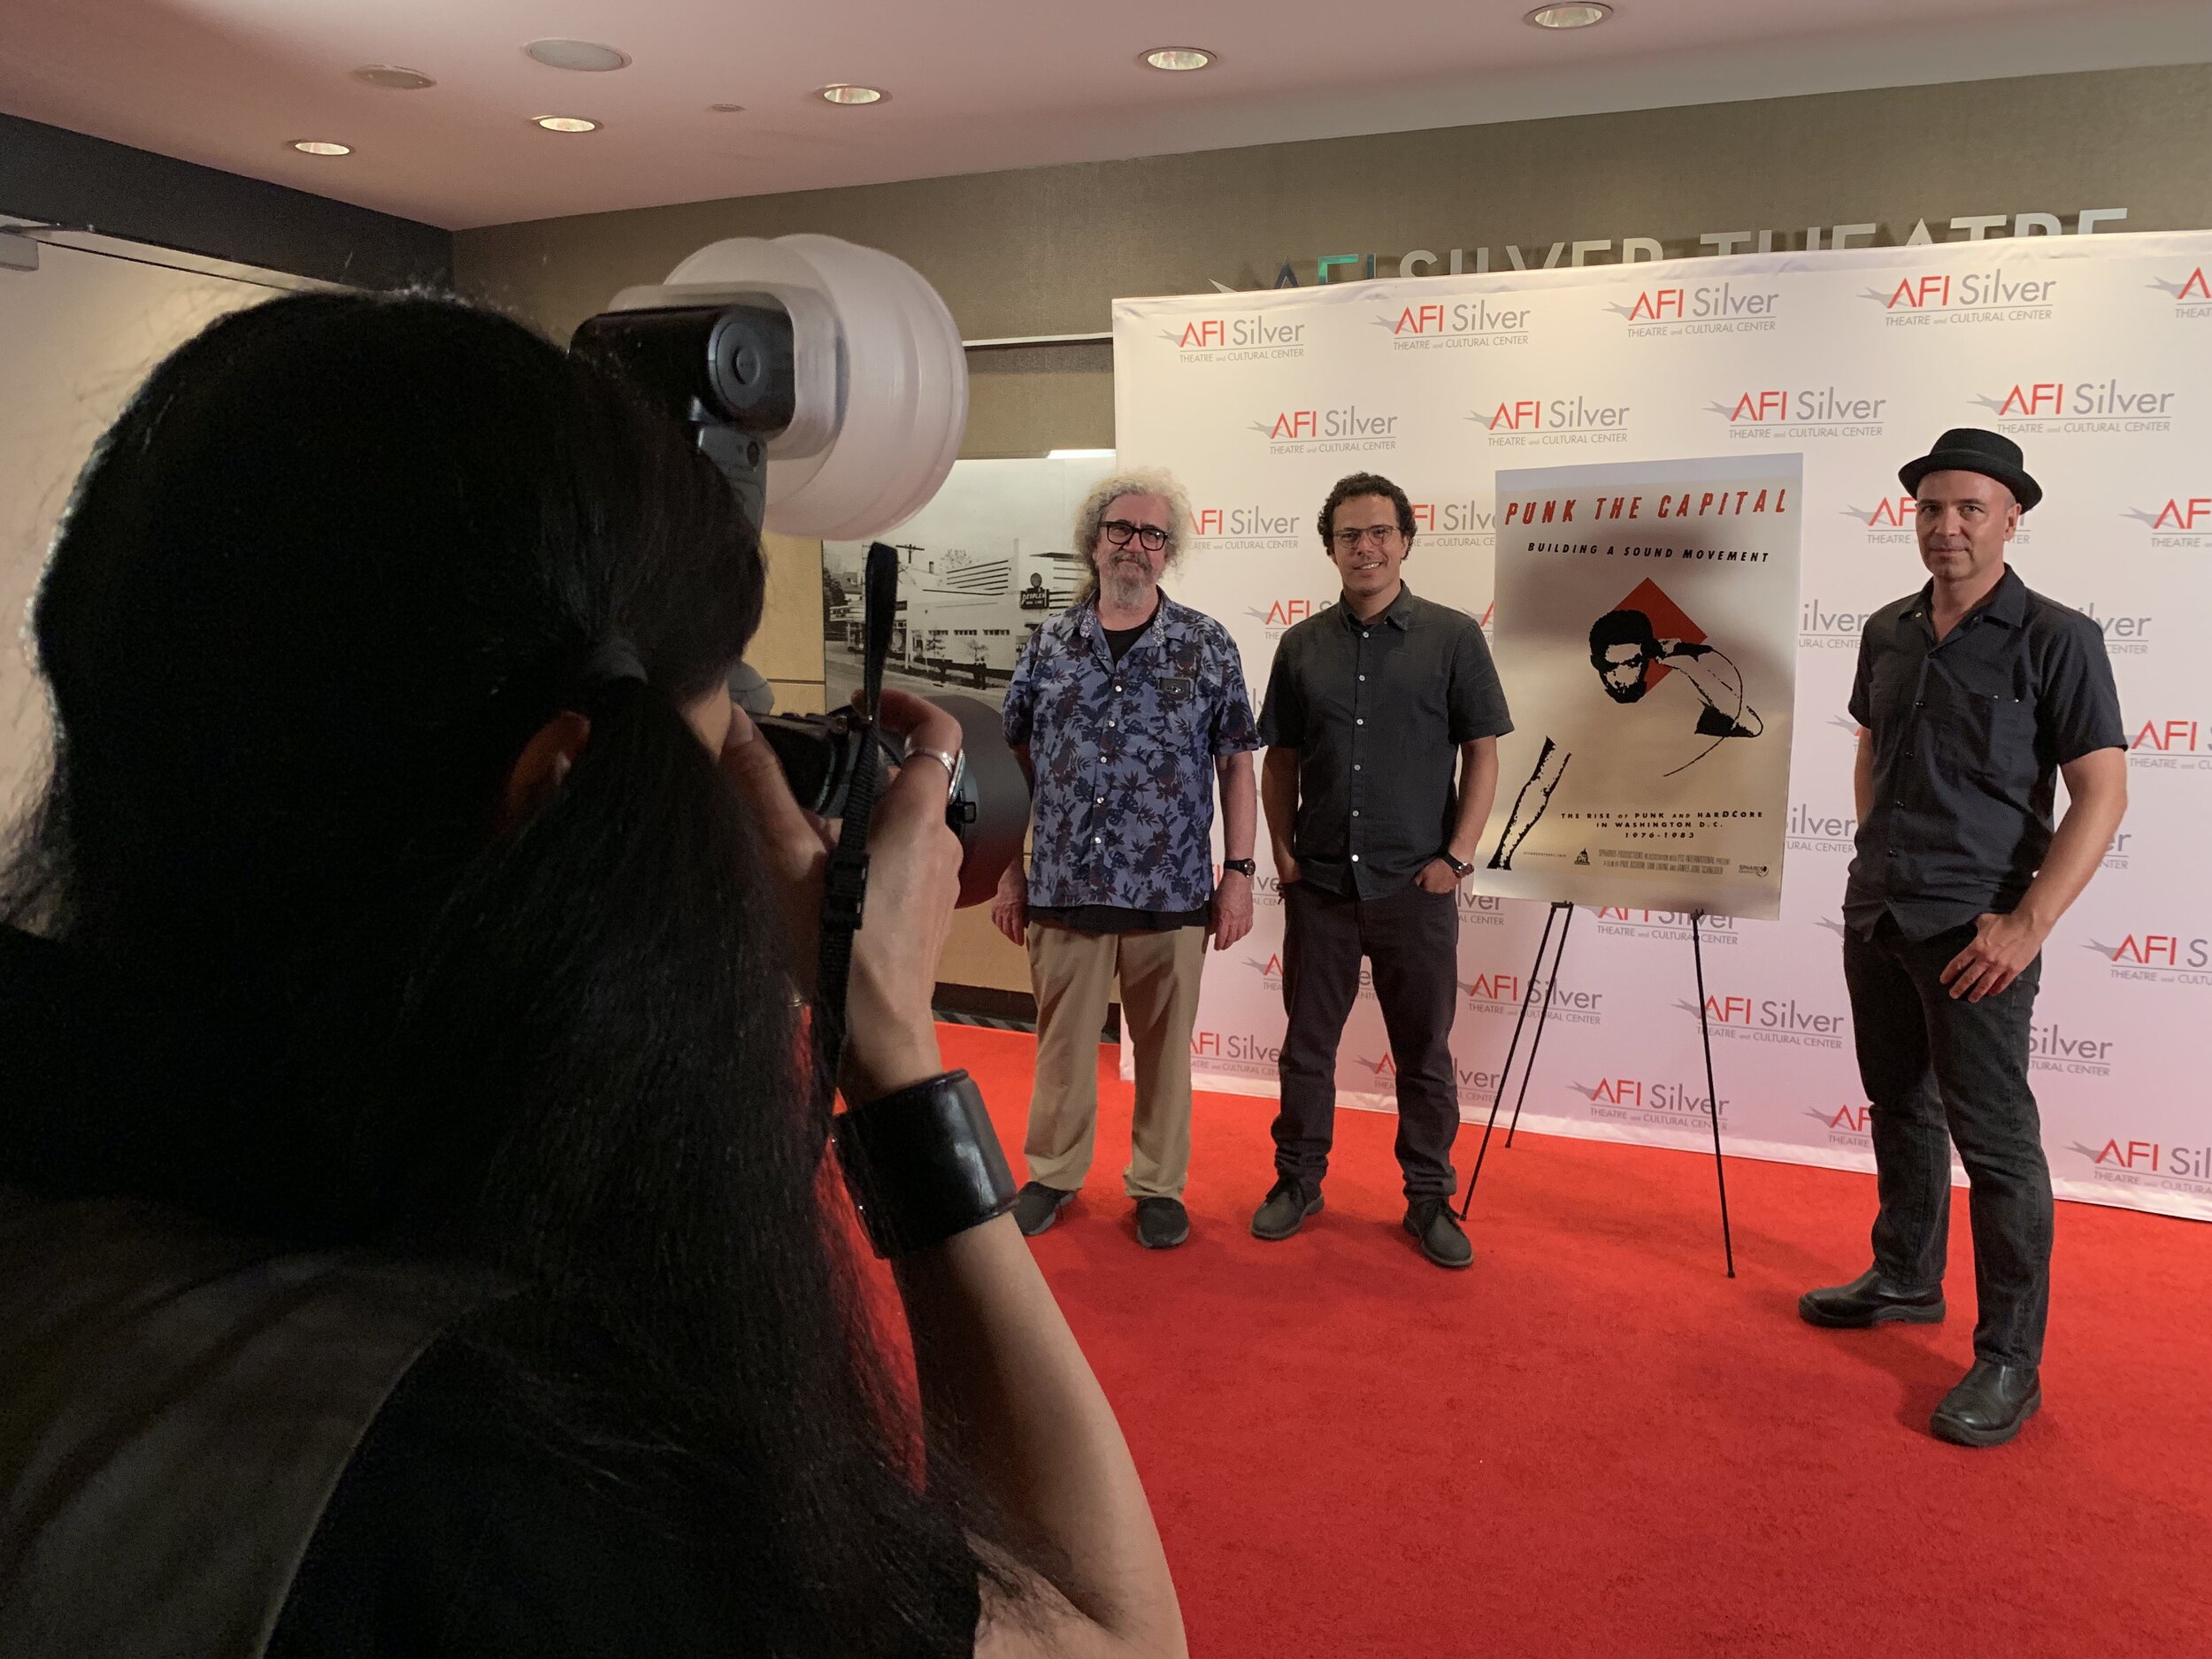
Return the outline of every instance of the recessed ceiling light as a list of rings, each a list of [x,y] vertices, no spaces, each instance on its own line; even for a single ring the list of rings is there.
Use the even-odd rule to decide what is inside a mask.
[[[387,89],[414,90],[427,88],[436,84],[433,78],[414,69],[388,65],[373,65],[360,67],[352,72],[353,78],[371,85]]]
[[[830,104],[843,106],[856,106],[874,104],[887,100],[888,95],[879,88],[848,83],[835,83],[818,88],[817,96]]]
[[[1171,72],[1186,72],[1203,69],[1216,61],[1216,55],[1210,50],[1191,47],[1164,47],[1147,51],[1142,56],[1142,62],[1156,69]]]
[[[581,134],[596,130],[599,123],[585,118],[561,116],[544,116],[534,119],[536,125],[548,131],[566,134]]]
[[[1572,30],[1594,26],[1607,19],[1612,13],[1612,7],[1607,4],[1555,4],[1542,6],[1526,14],[1525,21],[1538,27],[1558,30]]]
[[[524,48],[526,54],[543,65],[560,69],[586,72],[607,72],[626,67],[633,60],[628,55],[611,46],[582,41],[554,38],[532,42]]]
[[[319,157],[341,157],[352,153],[349,146],[334,142],[303,139],[290,142],[289,147],[302,153]]]

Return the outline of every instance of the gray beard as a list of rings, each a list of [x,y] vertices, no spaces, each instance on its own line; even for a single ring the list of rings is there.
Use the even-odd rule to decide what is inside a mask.
[[[1146,574],[1110,565],[1101,576],[1101,586],[1107,597],[1117,606],[1129,608],[1141,603],[1151,592],[1154,585]]]

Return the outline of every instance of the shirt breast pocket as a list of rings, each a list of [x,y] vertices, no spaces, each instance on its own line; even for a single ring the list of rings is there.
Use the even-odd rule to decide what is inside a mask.
[[[1154,691],[1162,739],[1178,751],[1190,749],[1206,725],[1205,715],[1210,703],[1208,686],[1198,677],[1178,673],[1162,676],[1154,682]]]
[[[1962,687],[1952,689],[1953,708],[1945,726],[1947,741],[1939,749],[1944,759],[1967,775],[1993,783],[2032,782],[2037,770],[2035,710],[2032,703],[2004,691],[1993,692]]]

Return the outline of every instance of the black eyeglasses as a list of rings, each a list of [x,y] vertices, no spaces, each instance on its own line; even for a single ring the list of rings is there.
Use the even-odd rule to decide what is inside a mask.
[[[1169,532],[1158,526],[1136,525],[1129,521],[1117,519],[1103,522],[1100,527],[1110,543],[1117,547],[1126,547],[1134,537],[1145,550],[1157,552],[1166,546]]]

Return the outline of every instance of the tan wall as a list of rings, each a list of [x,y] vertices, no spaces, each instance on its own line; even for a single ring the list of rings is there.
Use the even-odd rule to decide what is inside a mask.
[[[1953,216],[2037,211],[2062,215],[2070,230],[2082,208],[2127,208],[2127,231],[2208,227],[2212,214],[2212,65],[1911,88],[1453,128],[710,202],[464,231],[456,235],[456,280],[562,334],[625,285],[657,281],[694,249],[720,237],[826,232],[897,253],[935,284],[969,340],[1105,331],[1113,297],[1269,283],[1286,259],[1309,284],[1320,255],[1377,253],[1379,275],[1394,275],[1403,251],[1490,249],[1494,267],[1507,268],[1506,243],[1542,254],[1554,242],[1649,236],[1670,255],[1698,254],[1704,232],[1772,229],[1778,247],[1801,246],[1805,227],[1871,221],[1878,242],[1901,242],[1922,217],[1944,238]],[[1003,456],[1113,443],[1111,351],[1102,344],[971,350],[972,413],[964,455]],[[1026,964],[977,910],[961,913],[943,970],[947,981],[1026,990]],[[819,657],[818,614],[789,597],[772,612],[778,663]]]
[[[763,621],[747,653],[747,660],[775,689],[777,710],[785,713],[818,713],[824,710],[825,690],[821,602],[822,545],[818,540],[769,534],[762,537],[768,574]]]
[[[1287,257],[1309,282],[1318,255],[1378,251],[1385,276],[1407,248],[1543,246],[1559,239],[1649,235],[1686,254],[1705,231],[1873,221],[1899,241],[1920,216],[1946,226],[1953,215],[2128,206],[2127,230],[2212,226],[2212,66],[2191,65],[1901,88],[1451,128],[718,201],[461,231],[456,234],[456,280],[565,333],[624,285],[657,280],[696,247],[720,237],[825,232],[867,242],[904,257],[939,288],[967,339],[1104,330],[1113,296],[1203,291],[1212,278],[1240,287],[1269,282]]]

